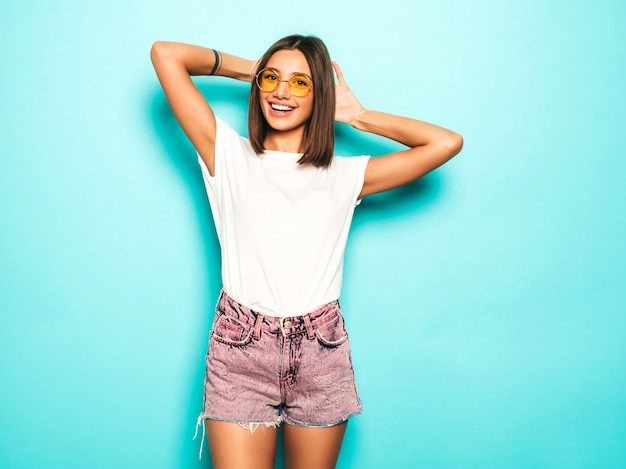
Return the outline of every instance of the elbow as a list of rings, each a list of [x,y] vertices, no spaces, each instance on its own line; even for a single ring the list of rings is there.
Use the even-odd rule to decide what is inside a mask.
[[[449,136],[446,141],[446,148],[451,158],[458,154],[462,150],[464,142],[462,135],[458,133],[451,131]]]
[[[158,62],[156,61],[162,60],[168,56],[168,47],[169,43],[164,41],[155,41],[152,46],[150,52],[150,57],[153,63]]]
[[[152,45],[152,46],[150,50],[150,57],[152,62],[155,63],[155,62],[162,53],[163,46],[163,42],[161,41],[155,41]]]

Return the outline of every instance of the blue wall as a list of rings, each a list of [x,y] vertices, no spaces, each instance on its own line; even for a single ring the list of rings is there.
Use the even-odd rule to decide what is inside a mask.
[[[0,313],[0,467],[19,468],[199,468],[197,442],[190,441],[201,405],[203,362],[212,310],[220,286],[218,247],[194,152],[174,121],[151,68],[148,49],[156,38],[198,43],[254,58],[278,37],[293,32],[314,33],[324,38],[354,91],[367,107],[433,121],[463,133],[466,147],[454,161],[408,187],[367,200],[358,208],[347,254],[343,307],[348,321],[364,413],[350,422],[340,468],[626,468],[626,253],[624,133],[626,129],[626,6],[618,0],[575,0],[566,4],[536,0],[489,1],[395,1],[366,6],[362,2],[321,0],[310,4],[148,0],[99,2],[11,0],[0,5]],[[246,86],[221,79],[197,79],[220,116],[245,131]],[[340,126],[337,151],[344,154],[384,153],[398,146]]]

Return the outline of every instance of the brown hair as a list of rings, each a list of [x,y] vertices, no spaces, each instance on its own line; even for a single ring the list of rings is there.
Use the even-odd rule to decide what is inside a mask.
[[[334,152],[335,136],[334,118],[335,112],[335,89],[334,78],[330,56],[326,47],[322,40],[314,36],[291,35],[283,38],[274,43],[259,60],[257,70],[263,69],[273,54],[280,50],[298,50],[303,53],[310,67],[314,89],[314,97],[312,114],[305,126],[304,137],[303,154],[298,163],[303,164],[309,164],[319,167],[327,167],[331,164]],[[263,144],[268,130],[268,125],[263,115],[260,104],[260,92],[253,79],[249,100],[248,135],[252,147],[258,155],[264,152]]]

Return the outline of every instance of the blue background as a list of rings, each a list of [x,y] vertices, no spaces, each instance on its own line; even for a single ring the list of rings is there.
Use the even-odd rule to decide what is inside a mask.
[[[626,245],[625,200],[626,8],[622,1],[458,0],[406,0],[371,4],[322,0],[306,3],[115,0],[104,2],[11,0],[0,5],[0,344],[0,467],[19,468],[192,468],[209,466],[208,458],[197,462],[198,442],[191,439],[202,398],[203,363],[213,306],[220,286],[218,247],[194,151],[172,118],[149,61],[149,46],[158,39],[198,43],[256,59],[274,39],[296,31],[322,36],[356,94],[367,107],[431,121],[463,133],[466,147],[456,159],[410,186],[363,201],[356,214],[347,255],[342,303],[351,334],[354,361],[364,412],[350,422],[339,468],[626,468]],[[245,131],[247,86],[227,80],[199,78],[197,82],[222,118]],[[339,126],[337,148],[341,154],[384,153],[399,148],[395,144]]]

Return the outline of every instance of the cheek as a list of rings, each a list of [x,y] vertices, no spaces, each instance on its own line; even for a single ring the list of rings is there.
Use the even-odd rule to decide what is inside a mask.
[[[312,115],[313,109],[313,99],[309,99],[304,103],[302,103],[302,107],[305,112],[306,115],[310,117]]]

